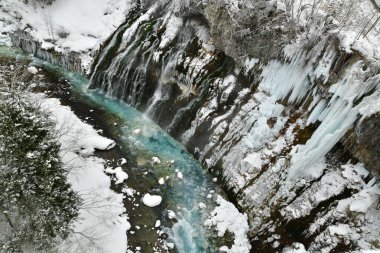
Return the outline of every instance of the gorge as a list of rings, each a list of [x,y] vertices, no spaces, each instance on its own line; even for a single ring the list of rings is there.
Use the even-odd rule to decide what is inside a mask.
[[[90,82],[88,93],[110,112],[119,113],[128,121],[133,120],[135,112],[114,102],[120,100],[143,113],[184,146],[208,171],[205,189],[214,177],[240,212],[248,216],[250,247],[227,249],[227,252],[361,252],[380,249],[379,175],[380,171],[379,125],[380,97],[379,46],[378,3],[374,1],[351,1],[357,5],[348,7],[343,3],[338,7],[329,1],[310,1],[311,10],[300,1],[209,1],[133,1],[124,19],[104,40],[99,47],[89,51],[62,50],[59,44],[48,47],[25,28],[7,32],[13,45],[41,59],[87,76]],[[137,142],[156,151],[165,152],[165,159],[178,161],[188,184],[185,189],[173,190],[174,194],[183,191],[195,194],[179,201],[188,210],[205,200],[196,198],[203,194],[197,192],[193,182],[202,185],[202,180],[195,176],[188,181],[185,173],[206,173],[190,158],[181,159],[180,147],[170,148],[177,142],[162,143],[161,137],[145,138],[141,134]],[[192,248],[175,241],[177,252],[209,252],[202,248]],[[125,136],[133,136],[132,131],[154,123],[142,121],[138,116],[139,121],[126,130]],[[179,220],[172,228],[183,225],[189,231],[188,226]],[[94,59],[91,65],[84,63],[89,55]],[[202,222],[198,216],[195,223],[202,227]],[[346,15],[355,16],[348,21]]]

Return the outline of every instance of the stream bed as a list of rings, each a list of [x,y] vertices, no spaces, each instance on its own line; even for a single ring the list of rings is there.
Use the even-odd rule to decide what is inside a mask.
[[[124,171],[128,173],[129,177],[124,184],[112,186],[115,191],[125,193],[125,204],[132,227],[128,232],[128,243],[131,250],[139,249],[143,252],[159,252],[167,250],[164,241],[175,243],[175,250],[179,252],[216,252],[219,247],[224,245],[225,241],[217,237],[215,231],[207,229],[203,225],[208,213],[216,207],[215,199],[218,195],[227,196],[197,160],[187,153],[184,147],[172,138],[146,116],[119,100],[108,97],[98,90],[88,90],[89,81],[82,75],[68,71],[63,68],[32,57],[23,53],[17,49],[5,47],[0,47],[0,57],[4,57],[27,61],[41,69],[54,85],[63,87],[67,86],[68,91],[58,95],[67,105],[71,106],[73,111],[89,123],[103,128],[105,136],[114,139],[118,144],[115,150],[97,153],[108,160],[108,166],[120,166],[119,158],[126,158],[127,163],[122,165]],[[159,206],[151,208],[144,205],[141,200],[142,196],[147,193],[163,196],[163,201]],[[154,227],[159,219],[162,227]],[[126,194],[132,190],[133,194]]]

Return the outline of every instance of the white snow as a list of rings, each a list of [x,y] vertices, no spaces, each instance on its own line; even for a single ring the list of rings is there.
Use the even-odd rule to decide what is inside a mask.
[[[96,136],[85,136],[81,141],[81,147],[85,149],[90,149],[107,150],[112,149],[116,144],[114,141],[106,138],[100,138]]]
[[[198,205],[199,208],[201,209],[205,209],[206,207],[207,206],[203,203],[201,201]]]
[[[162,197],[158,195],[151,195],[148,193],[143,196],[142,200],[145,205],[149,207],[154,207],[160,205],[162,201]]]
[[[142,130],[138,128],[139,129],[134,129],[132,132],[133,134],[138,135],[142,132]]]
[[[114,183],[117,184],[115,185],[123,183],[124,181],[128,179],[128,175],[127,173],[123,171],[121,167],[118,167],[114,169],[110,168],[106,168],[105,172],[110,174],[114,174],[117,179],[118,180]]]
[[[71,111],[68,107],[59,107],[59,101],[51,99],[52,100],[46,100],[44,104],[48,110],[48,106],[59,109],[59,113],[52,119],[55,120],[57,124],[57,129],[60,129],[63,133],[67,132],[71,134],[64,134],[61,138],[63,142],[67,143],[71,143],[71,148],[86,156],[93,154],[95,149],[102,150],[107,150],[112,148],[116,145],[114,141],[104,137],[100,136],[96,130],[91,126],[80,121]]]
[[[165,180],[162,176],[158,181],[158,182],[160,185],[164,185],[165,184]]]
[[[245,72],[247,75],[249,71],[258,63],[259,63],[259,59],[253,58],[252,59],[248,58],[245,61],[244,66]]]
[[[372,180],[366,185],[367,186],[358,193],[354,195],[354,199],[349,206],[350,211],[361,213],[366,213],[370,206],[379,201],[380,197],[380,187],[378,184],[374,184],[376,180]]]
[[[166,47],[174,40],[183,24],[183,20],[172,13],[169,13],[165,18],[163,25],[166,29],[164,33],[161,38],[161,41],[158,48],[162,49]]]
[[[111,183],[110,178],[103,173],[104,167],[104,161],[93,156],[87,157],[82,157],[75,152],[82,147],[80,141],[90,135],[95,140],[103,141],[104,137],[99,136],[95,130],[89,125],[83,122],[67,107],[61,105],[58,99],[49,98],[42,101],[41,108],[51,113],[50,118],[56,122],[56,128],[62,148],[61,154],[62,160],[70,169],[68,176],[68,180],[71,184],[73,188],[83,200],[83,204],[79,212],[79,216],[72,225],[73,233],[59,245],[58,252],[93,252],[122,253],[126,252],[127,248],[127,239],[126,232],[130,227],[125,211],[122,194],[117,194],[110,189]],[[40,101],[40,98],[36,98],[35,101]]]
[[[183,179],[183,175],[182,172],[177,172],[176,174],[177,178],[182,179]]]
[[[27,71],[34,75],[36,75],[38,73],[38,69],[37,68],[33,66],[29,66],[27,69]]]
[[[303,244],[299,243],[293,243],[291,247],[285,247],[283,251],[281,252],[286,253],[308,253],[308,251],[306,251],[305,246]]]
[[[219,248],[219,251],[222,252],[229,252],[229,248],[227,246],[223,246]]]
[[[52,49],[58,52],[67,52],[72,51],[82,53],[81,57],[83,69],[88,70],[93,60],[93,52],[99,49],[100,45],[115,31],[125,19],[133,3],[133,0],[127,0],[123,1],[115,0],[56,0],[50,5],[41,4],[41,1],[30,1],[26,5],[23,1],[1,0],[2,6],[0,9],[0,30],[5,33],[11,33],[17,30],[21,30],[29,33],[38,41],[42,43],[42,48],[48,50]]]
[[[166,244],[169,249],[174,249],[174,245],[175,247],[174,243],[168,243]]]
[[[340,224],[336,225],[332,225],[328,227],[329,231],[332,236],[337,235],[341,235],[343,236],[348,234],[350,230],[349,225],[345,224]]]
[[[3,0],[4,10],[8,10],[11,17],[17,17],[21,19],[16,22],[17,19],[9,19],[12,23],[7,25],[7,22],[1,23],[5,32],[10,32],[16,29],[22,30],[27,29],[36,39],[46,43],[49,40],[56,40],[55,45],[57,52],[68,48],[73,51],[80,52],[87,51],[91,49],[97,49],[100,45],[125,19],[125,17],[131,5],[131,1],[105,0],[56,0],[50,5],[41,6],[40,4],[25,4],[21,1]],[[59,35],[66,33],[65,38]]]
[[[177,218],[175,212],[171,210],[166,211],[168,212],[168,218],[171,219],[176,219]]]
[[[247,234],[249,230],[248,219],[246,214],[241,214],[233,204],[227,201],[222,197],[218,194],[217,202],[219,206],[214,209],[211,213],[211,217],[205,221],[205,226],[210,227],[216,227],[219,237],[223,237],[227,230],[235,236],[234,241],[234,245],[226,252],[237,253],[246,253],[250,252],[251,246]]]
[[[160,164],[161,162],[161,160],[157,157],[152,157],[152,160],[153,164]]]
[[[121,166],[127,163],[127,160],[125,158],[121,158],[119,162],[120,166]]]

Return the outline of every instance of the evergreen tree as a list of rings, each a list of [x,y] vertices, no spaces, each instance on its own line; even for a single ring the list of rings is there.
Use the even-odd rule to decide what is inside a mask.
[[[66,178],[67,172],[59,157],[60,146],[54,135],[53,124],[47,119],[47,115],[27,102],[21,96],[0,97],[0,219],[0,252],[27,252],[31,250],[46,250],[54,246],[55,242],[68,235],[70,223],[77,215],[79,199],[72,189]]]

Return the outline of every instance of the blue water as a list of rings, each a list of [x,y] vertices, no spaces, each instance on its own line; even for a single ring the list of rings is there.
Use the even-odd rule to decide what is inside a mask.
[[[203,226],[204,218],[204,213],[198,207],[199,202],[207,203],[208,207],[212,209],[213,202],[205,197],[207,191],[213,189],[219,191],[212,181],[212,179],[198,161],[188,154],[182,145],[177,142],[146,116],[123,102],[106,96],[102,92],[87,89],[89,82],[85,77],[79,74],[68,71],[60,67],[38,59],[33,59],[33,63],[42,67],[49,71],[54,72],[70,82],[77,93],[109,112],[117,116],[122,122],[120,127],[123,134],[119,141],[127,143],[133,143],[134,147],[148,153],[152,156],[157,156],[164,162],[173,160],[175,161],[172,168],[172,177],[175,178],[175,168],[183,173],[183,180],[177,179],[166,189],[165,196],[169,207],[176,211],[178,220],[170,230],[171,239],[175,242],[177,250],[182,253],[203,252],[211,252],[207,240],[207,233]],[[0,47],[0,55],[14,55],[20,58],[28,59],[32,59],[31,57],[13,49]],[[142,130],[142,134],[135,135],[131,132],[138,128]],[[177,206],[181,208],[181,212],[177,212]],[[160,171],[156,171],[159,177]]]

